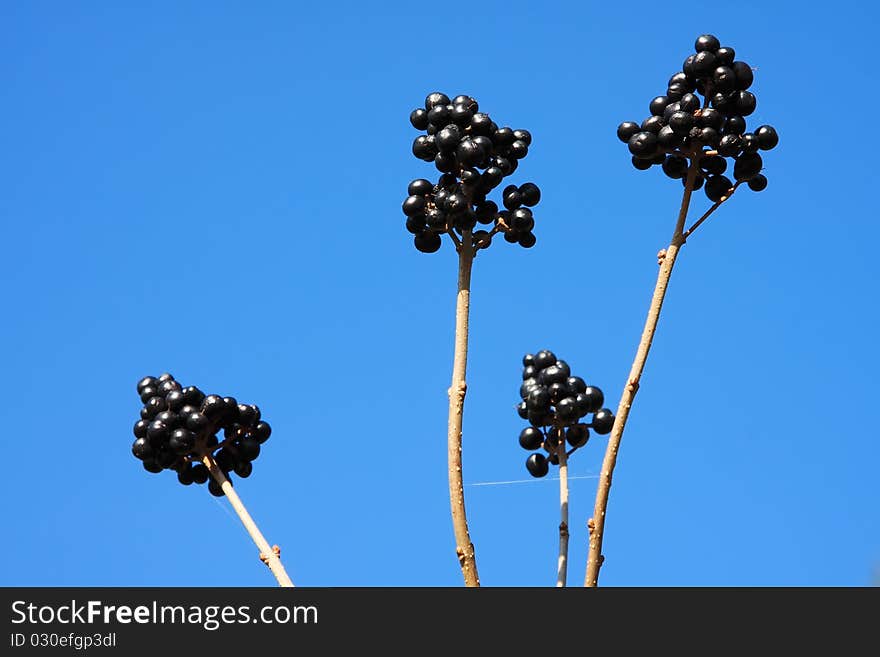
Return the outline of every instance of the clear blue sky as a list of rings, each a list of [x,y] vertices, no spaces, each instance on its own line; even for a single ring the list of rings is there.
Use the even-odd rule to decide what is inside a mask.
[[[536,210],[538,246],[528,251],[498,241],[474,265],[470,379],[464,428],[466,482],[526,479],[516,403],[522,353],[549,346],[616,403],[632,360],[656,274],[655,254],[668,241],[682,187],[656,171],[636,172],[614,132],[620,120],[641,119],[702,32],[713,32],[756,68],[757,122],[776,125],[782,143],[764,159],[770,187],[759,195],[744,189],[688,243],[676,268],[651,359],[623,443],[610,506],[602,583],[610,585],[869,585],[880,562],[877,403],[877,259],[876,158],[865,118],[879,105],[874,42],[862,27],[878,23],[878,9],[869,3],[738,2],[735,10],[699,8],[671,19],[652,4],[480,2],[461,8],[398,3],[74,3],[5,2],[0,10],[0,217],[3,226],[0,421],[4,429],[4,539],[0,544],[0,585],[272,585],[242,527],[204,488],[179,486],[173,474],[147,475],[129,452],[138,378],[168,370],[185,383],[259,404],[275,430],[250,478],[236,487],[299,585],[459,585],[446,488],[446,389],[450,378],[456,263],[449,244],[432,256],[414,251],[400,209],[408,181],[434,172],[410,154],[409,112],[432,90],[473,94],[498,122],[531,130],[534,145],[512,179],[539,183],[544,198]],[[553,585],[555,572],[558,484],[542,482],[467,488],[468,511],[482,580],[487,585]],[[572,582],[581,582],[595,479],[572,481]],[[572,459],[572,476],[597,473],[606,441],[598,436]]]

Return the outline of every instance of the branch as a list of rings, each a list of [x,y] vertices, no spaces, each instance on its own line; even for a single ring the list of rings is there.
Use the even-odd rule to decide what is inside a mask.
[[[557,448],[557,453],[559,461],[560,503],[559,552],[557,570],[557,587],[566,587],[567,570],[569,535],[568,523],[569,517],[568,509],[569,505],[568,473],[567,458],[564,436]]]
[[[479,587],[479,582],[474,547],[469,535],[465,507],[462,468],[462,426],[463,406],[467,388],[465,379],[468,347],[468,333],[470,282],[474,253],[474,248],[470,229],[463,232],[459,254],[458,285],[453,369],[451,385],[449,389],[448,446],[448,471],[451,512],[456,543],[456,551],[466,586]]]
[[[729,191],[729,192],[713,205],[689,228],[682,234],[682,240],[686,241],[689,236],[713,213],[726,201],[731,197],[732,197],[736,190],[743,181],[737,181]]]
[[[214,480],[218,483],[260,552],[260,559],[267,564],[281,587],[294,587],[280,560],[280,551],[277,547],[271,548],[235,491],[232,485],[209,452],[203,454],[202,461],[209,471]]]
[[[693,156],[688,172],[683,196],[674,232],[668,249],[660,254],[660,268],[644,328],[634,361],[620,400],[604,458],[597,491],[593,516],[588,523],[590,540],[586,574],[584,586],[593,587],[598,585],[599,572],[603,562],[602,547],[605,520],[613,473],[623,433],[639,384],[653,340],[672,270],[680,248],[684,244],[683,230],[697,172],[697,158]]]

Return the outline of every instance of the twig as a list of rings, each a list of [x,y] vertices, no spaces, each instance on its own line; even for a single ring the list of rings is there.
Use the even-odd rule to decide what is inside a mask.
[[[210,453],[204,453],[201,460],[208,469],[211,475],[220,486],[247,531],[260,551],[260,559],[267,564],[281,587],[294,587],[280,560],[280,550],[276,546],[270,547],[231,484]]]
[[[732,197],[736,190],[743,181],[737,181],[729,191],[706,211],[694,224],[683,233],[682,238],[683,242],[712,214],[726,201],[731,197]]]
[[[596,497],[593,516],[588,523],[590,542],[584,586],[593,587],[598,585],[599,572],[603,562],[602,545],[606,513],[613,473],[623,433],[633,401],[637,392],[656,329],[670,277],[680,248],[684,243],[683,230],[697,173],[698,161],[694,155],[689,167],[683,196],[674,232],[669,247],[659,255],[660,269],[642,335],[632,367],[620,400],[603,461]]]
[[[466,391],[466,366],[467,362],[470,283],[474,252],[471,230],[464,230],[459,253],[458,285],[453,368],[451,385],[448,392],[449,400],[448,435],[448,472],[451,512],[456,543],[456,551],[466,586],[475,587],[480,586],[475,557],[475,550],[469,535],[465,508],[462,467],[462,424],[463,408]]]
[[[567,582],[567,571],[569,536],[568,522],[569,514],[568,464],[564,438],[558,446],[557,450],[559,470],[560,492],[560,513],[559,538],[559,552],[557,570],[557,587],[565,587]]]
[[[452,229],[450,229],[447,231],[454,243],[457,251],[460,251],[462,243],[461,241]]]

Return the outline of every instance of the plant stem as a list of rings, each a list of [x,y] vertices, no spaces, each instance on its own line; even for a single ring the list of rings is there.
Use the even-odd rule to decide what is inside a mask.
[[[276,552],[271,548],[247,510],[231,484],[210,453],[204,453],[201,459],[213,478],[218,483],[246,529],[260,551],[261,558],[265,561],[281,587],[293,587],[294,585],[285,570]]]
[[[693,156],[687,175],[684,192],[676,225],[669,247],[660,254],[660,268],[648,314],[634,361],[620,400],[604,458],[597,491],[593,516],[588,523],[590,542],[584,587],[598,587],[599,572],[603,563],[602,546],[607,507],[614,469],[624,429],[633,403],[652,343],[670,278],[679,250],[684,242],[682,233],[686,219],[697,170],[697,157]]]
[[[707,219],[726,201],[731,198],[737,189],[743,181],[737,181],[728,192],[720,200],[715,203],[689,228],[682,233],[682,242],[686,241],[691,234]]]
[[[464,496],[462,468],[462,426],[463,406],[467,388],[465,379],[468,347],[468,325],[471,270],[475,253],[470,229],[463,232],[459,252],[458,284],[453,369],[451,385],[448,392],[449,400],[448,433],[448,471],[451,512],[456,543],[456,551],[466,586],[475,587],[480,586],[476,563],[474,546],[470,538],[467,523]]]
[[[565,587],[567,580],[567,571],[569,536],[568,522],[569,518],[569,499],[568,476],[567,456],[564,439],[558,445],[557,452],[559,463],[560,501],[559,552],[557,570],[557,587]]]

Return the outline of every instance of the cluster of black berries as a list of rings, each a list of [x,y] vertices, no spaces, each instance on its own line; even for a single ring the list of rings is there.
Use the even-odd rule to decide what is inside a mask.
[[[479,111],[478,102],[472,97],[460,95],[451,100],[444,94],[436,92],[427,95],[424,108],[414,109],[409,118],[415,128],[426,133],[413,141],[412,152],[419,159],[434,163],[441,174],[436,185],[425,179],[415,179],[408,185],[408,196],[403,205],[407,230],[415,236],[415,247],[426,254],[440,249],[442,235],[453,230],[463,237],[464,231],[471,231],[474,249],[489,247],[493,234],[503,232],[506,241],[530,248],[537,242],[533,233],[534,219],[531,208],[540,201],[540,189],[533,183],[506,186],[502,194],[503,211],[493,202],[485,197],[518,168],[518,161],[527,155],[532,138],[528,131],[496,126],[488,114]],[[492,232],[485,230],[472,230],[479,224],[494,225]]]
[[[558,464],[558,447],[564,439],[572,447],[568,454],[587,444],[590,427],[598,434],[606,434],[611,431],[614,421],[614,415],[609,409],[603,408],[604,395],[598,387],[587,385],[581,377],[571,376],[569,365],[564,361],[560,360],[551,351],[543,350],[535,354],[526,354],[523,358],[523,382],[520,389],[521,402],[517,408],[520,417],[529,421],[531,425],[520,432],[519,443],[524,449],[532,451],[542,447],[549,454],[549,458],[539,453],[531,454],[526,461],[527,470],[533,477],[544,477],[548,472],[550,464]],[[590,423],[578,422],[592,412],[593,416]]]
[[[204,455],[212,454],[219,468],[229,477],[231,471],[241,477],[248,477],[252,471],[252,463],[260,454],[261,446],[271,435],[271,426],[262,420],[259,408],[254,405],[239,404],[234,398],[206,395],[195,386],[183,388],[170,374],[166,373],[157,378],[148,376],[138,382],[137,391],[144,406],[140,412],[141,418],[134,426],[135,441],[132,446],[133,455],[140,459],[148,472],[158,473],[165,469],[176,470],[179,482],[184,485],[209,483],[209,491],[216,496],[223,496],[222,488],[209,474],[208,468],[200,461]],[[221,442],[216,435],[222,428],[224,438]]]
[[[695,44],[696,53],[687,57],[682,70],[670,78],[666,94],[654,98],[650,103],[651,116],[641,123],[622,122],[616,131],[619,139],[628,144],[634,166],[641,171],[660,164],[666,176],[686,180],[689,164],[695,160],[698,167],[694,189],[700,189],[705,181],[705,193],[712,202],[719,202],[734,185],[724,173],[727,168],[727,156],[734,159],[733,176],[737,182],[746,182],[753,191],[761,191],[767,187],[767,178],[761,174],[763,163],[759,150],[770,150],[778,144],[778,134],[772,126],[762,125],[752,132],[746,132],[746,117],[756,109],[756,96],[748,90],[753,81],[753,70],[747,63],[735,60],[734,48],[723,47],[714,35],[699,36]]]

